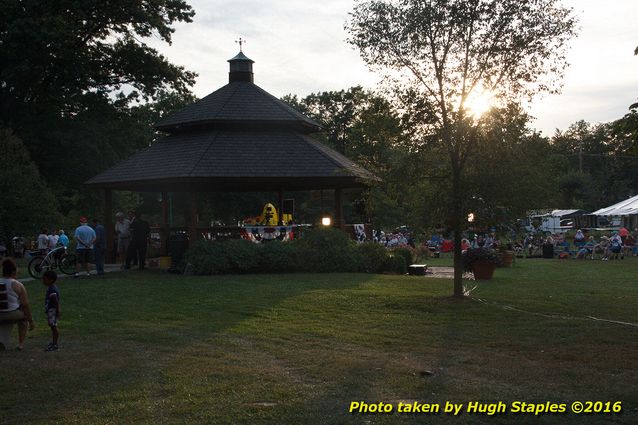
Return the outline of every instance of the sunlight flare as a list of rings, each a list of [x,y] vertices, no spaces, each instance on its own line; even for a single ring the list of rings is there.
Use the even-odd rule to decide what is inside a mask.
[[[471,117],[480,118],[484,114],[489,111],[492,107],[494,102],[494,98],[493,94],[489,91],[483,90],[479,90],[472,92],[465,102],[464,106]]]

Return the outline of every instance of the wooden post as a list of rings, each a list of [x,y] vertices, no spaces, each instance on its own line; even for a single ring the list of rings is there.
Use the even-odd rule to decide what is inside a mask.
[[[112,217],[112,194],[111,190],[107,189],[104,192],[105,197],[104,220],[104,224],[106,236],[106,247],[105,258],[106,262],[111,263],[115,263],[114,242],[114,225]]]
[[[164,191],[161,193],[162,203],[161,205],[162,209],[162,214],[161,237],[161,256],[168,256],[168,241],[170,234],[170,227],[168,222],[169,210],[168,197],[168,193]]]
[[[280,188],[278,192],[278,225],[283,225],[283,203],[284,195],[283,188]]]
[[[196,242],[197,242],[199,238],[197,228],[197,196],[196,192],[190,192],[190,208],[189,231],[189,247],[193,247]]]
[[[345,227],[345,223],[343,217],[342,193],[342,188],[337,188],[334,193],[335,201],[335,213],[334,222],[333,226],[343,230]]]

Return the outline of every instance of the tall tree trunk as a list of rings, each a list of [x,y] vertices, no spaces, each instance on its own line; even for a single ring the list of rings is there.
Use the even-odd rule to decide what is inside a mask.
[[[463,194],[461,190],[461,176],[462,168],[457,156],[453,154],[452,159],[452,209],[451,213],[454,246],[453,250],[454,256],[454,297],[459,298],[463,298],[463,285],[462,280],[463,270],[462,257],[461,242],[463,218]]]

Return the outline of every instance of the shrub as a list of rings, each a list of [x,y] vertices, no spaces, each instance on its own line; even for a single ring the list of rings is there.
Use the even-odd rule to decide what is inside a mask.
[[[368,242],[357,245],[357,249],[359,256],[359,271],[370,273],[381,273],[386,270],[388,263],[389,256],[386,248],[379,244],[371,242]]]
[[[342,231],[335,229],[314,229],[305,233],[304,238],[288,242],[275,241],[262,244],[255,244],[246,240],[200,241],[186,253],[185,260],[193,265],[193,273],[198,274],[250,273],[315,272],[350,272],[357,271],[380,272],[387,270],[406,273],[406,261],[402,255],[394,255],[402,260],[392,260],[384,247],[370,243],[358,246]]]
[[[431,252],[429,248],[425,245],[419,245],[415,248],[414,252],[415,256],[415,260],[416,262],[420,262],[430,258],[431,254]]]
[[[405,260],[406,265],[410,265],[414,263],[414,256],[413,252],[410,248],[402,247],[401,248],[397,248],[393,249],[393,255],[396,256],[402,256]]]
[[[229,268],[227,272],[234,273],[251,273],[259,270],[260,246],[252,242],[242,239],[232,239],[222,242],[217,243],[222,247],[222,255],[226,258]]]
[[[303,238],[297,242],[305,258],[303,266],[303,271],[312,272],[341,272],[358,271],[359,258],[355,242],[350,239],[348,235],[337,229],[325,228],[323,229],[314,229],[305,233]]]
[[[404,255],[393,255],[389,260],[387,270],[401,275],[407,273],[407,264]]]
[[[206,275],[227,273],[230,268],[230,265],[227,260],[222,243],[213,241],[200,240],[194,246],[187,251],[185,255],[185,260],[193,265],[193,272],[198,275]]]
[[[289,242],[274,241],[260,245],[259,262],[260,271],[267,273],[280,273],[301,271],[303,257],[300,244],[296,241]]]

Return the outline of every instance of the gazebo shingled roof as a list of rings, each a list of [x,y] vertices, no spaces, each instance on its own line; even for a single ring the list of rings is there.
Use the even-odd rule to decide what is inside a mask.
[[[152,191],[252,191],[324,189],[336,189],[365,186],[367,182],[378,180],[374,175],[339,153],[312,139],[308,134],[322,130],[320,125],[262,89],[253,83],[252,61],[241,53],[230,60],[229,84],[181,110],[161,119],[154,127],[170,134],[145,149],[89,180],[85,184],[98,188],[121,190]]]
[[[202,126],[220,124],[240,124],[269,125],[276,124],[289,126],[306,133],[317,131],[321,129],[320,125],[254,84],[241,81],[236,81],[230,83],[196,102],[162,119],[154,125],[156,129],[170,132],[189,127]]]
[[[146,149],[136,154],[90,180],[88,184],[97,187],[120,190],[155,191],[180,191],[184,190],[201,192],[212,191],[275,191],[282,187],[291,190],[321,189],[362,186],[366,180],[376,179],[373,175],[347,158],[304,134],[278,129],[266,130],[206,130],[185,134],[181,133],[167,136]]]

